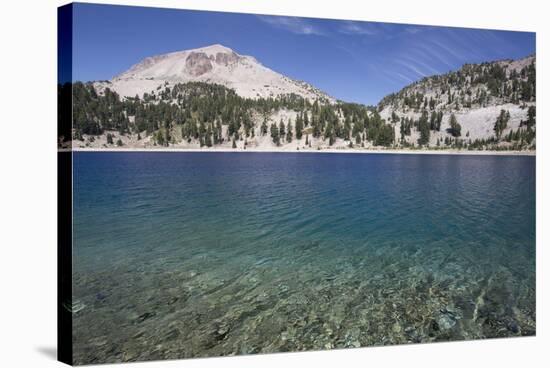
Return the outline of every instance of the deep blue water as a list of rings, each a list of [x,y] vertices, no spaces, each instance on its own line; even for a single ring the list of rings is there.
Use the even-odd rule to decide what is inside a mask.
[[[75,315],[75,353],[79,362],[101,362],[359,346],[535,334],[535,157],[493,156],[282,153],[175,153],[148,152],[86,153],[74,153],[74,298],[85,307]]]

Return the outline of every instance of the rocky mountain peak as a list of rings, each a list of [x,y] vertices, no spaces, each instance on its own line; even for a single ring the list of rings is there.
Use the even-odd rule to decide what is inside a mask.
[[[319,99],[326,102],[336,102],[330,96],[307,83],[295,80],[274,71],[263,65],[251,56],[241,55],[229,48],[220,44],[214,44],[209,46],[193,49],[179,51],[148,57],[136,64],[107,83],[98,81],[95,85],[99,92],[107,87],[124,97],[142,96],[146,93],[151,94],[161,86],[171,85],[190,82],[202,82],[219,84],[234,90],[238,95],[248,98],[274,98],[285,95],[296,94],[312,101]]]

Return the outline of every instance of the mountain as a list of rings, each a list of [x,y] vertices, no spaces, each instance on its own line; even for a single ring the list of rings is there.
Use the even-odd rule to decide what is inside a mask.
[[[506,137],[527,129],[527,121],[532,131],[533,138],[527,145],[534,145],[534,117],[536,100],[536,59],[534,55],[517,60],[503,60],[478,64],[467,64],[458,70],[444,74],[427,77],[383,98],[377,106],[382,118],[392,122],[401,145],[413,145],[422,140],[421,133],[423,126],[429,126],[424,131],[429,133],[425,143],[433,147],[444,143],[446,139],[460,139],[465,144],[477,141],[493,141],[502,147],[507,146]],[[454,134],[450,123],[452,115],[461,128],[460,135]]]
[[[64,131],[61,146],[69,145],[72,137],[73,148],[128,148],[151,149],[164,147],[188,149],[249,149],[264,150],[383,149],[387,148],[404,149],[531,150],[536,149],[536,57],[532,56],[517,60],[507,60],[465,65],[458,70],[444,74],[427,77],[383,98],[376,107],[334,100],[311,85],[293,80],[268,69],[249,56],[242,56],[220,45],[147,58],[110,81],[78,83],[58,87],[60,96],[72,96],[72,132]]]
[[[334,102],[334,98],[305,82],[294,80],[278,73],[264,66],[253,57],[238,54],[230,48],[216,44],[206,47],[169,53],[146,58],[133,66],[128,70],[108,81],[95,83],[95,87],[100,91],[107,87],[124,97],[142,96],[146,93],[152,94],[161,87],[174,85],[178,83],[195,82],[213,83],[222,85],[234,90],[239,96],[247,98],[270,98],[293,93],[313,101],[319,99]]]

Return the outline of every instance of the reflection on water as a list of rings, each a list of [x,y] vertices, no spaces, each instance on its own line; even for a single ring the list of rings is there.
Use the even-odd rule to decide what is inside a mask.
[[[535,334],[535,159],[531,157],[256,153],[76,153],[75,158],[75,210],[74,305],[81,306],[74,313],[74,351],[76,364],[307,350],[528,335]]]

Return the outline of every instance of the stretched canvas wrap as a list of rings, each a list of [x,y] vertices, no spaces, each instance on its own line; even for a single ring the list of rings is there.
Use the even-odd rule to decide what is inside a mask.
[[[59,8],[59,139],[59,360],[74,365],[348,348],[535,335],[535,215],[536,64],[535,33],[509,31],[88,4],[70,4]]]

